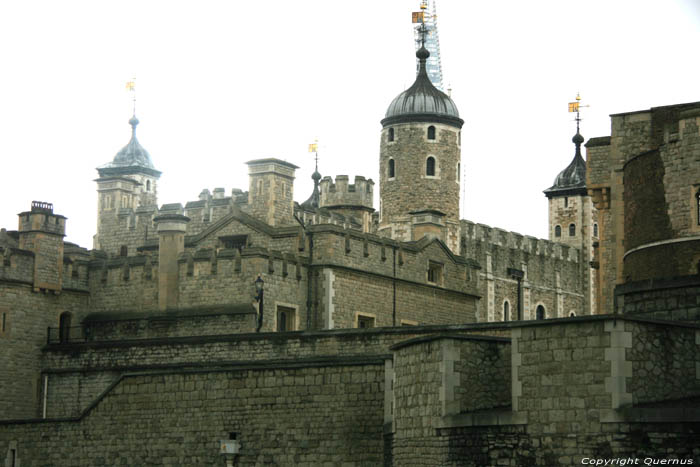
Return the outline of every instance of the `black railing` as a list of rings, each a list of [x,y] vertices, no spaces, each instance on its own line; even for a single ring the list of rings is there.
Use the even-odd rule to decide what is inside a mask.
[[[47,344],[55,344],[68,343],[83,342],[87,341],[87,335],[83,327],[62,327],[55,328],[49,327],[47,330]]]
[[[31,211],[34,212],[42,212],[53,213],[53,205],[54,204],[45,202],[37,201],[32,201],[31,207]]]

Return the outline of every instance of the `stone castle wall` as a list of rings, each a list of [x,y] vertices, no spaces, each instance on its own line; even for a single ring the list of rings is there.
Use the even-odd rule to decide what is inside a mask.
[[[479,273],[479,287],[482,298],[479,304],[478,321],[504,321],[504,302],[509,302],[510,320],[516,319],[518,298],[517,281],[508,274],[508,268],[520,270],[524,273],[521,296],[523,311],[523,319],[535,319],[537,305],[544,305],[546,318],[566,317],[573,313],[578,316],[584,313],[585,298],[583,289],[581,269],[588,266],[581,263],[579,250],[559,243],[518,234],[462,220],[463,239],[462,246],[462,256],[475,259],[482,267]]]

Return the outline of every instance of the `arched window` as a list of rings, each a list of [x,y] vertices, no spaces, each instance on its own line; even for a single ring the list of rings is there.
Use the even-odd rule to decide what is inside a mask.
[[[570,224],[569,227],[569,236],[575,236],[576,234],[576,228],[575,224]]]
[[[435,176],[435,158],[431,156],[427,158],[426,163],[426,175],[429,176]]]
[[[393,142],[394,140],[394,130],[393,128],[389,128],[388,133],[388,142]]]
[[[560,236],[561,238],[561,226],[557,225],[556,227],[555,225],[555,237],[559,238]]]
[[[427,134],[427,138],[430,140],[435,140],[436,138],[436,131],[435,127],[431,125],[431,126],[428,127]]]
[[[127,245],[122,245],[120,248],[120,255],[121,257],[125,257],[128,256],[128,249]]]
[[[575,317],[576,316],[575,312],[571,311],[569,316],[571,317]]]
[[[388,164],[388,178],[394,178],[395,176],[395,163],[394,159],[389,159]]]
[[[151,188],[151,184],[150,180],[147,180],[146,187],[146,191],[149,192],[150,192]]]
[[[598,237],[598,224],[596,223],[594,224],[593,233],[594,237]]]
[[[504,321],[510,321],[510,305],[508,301],[506,300],[503,305],[503,313]]]
[[[542,320],[546,319],[546,313],[545,309],[543,305],[538,305],[536,309],[536,319],[538,320]]]
[[[59,318],[59,341],[62,343],[68,342],[70,338],[71,317],[71,313],[67,312],[62,312]]]

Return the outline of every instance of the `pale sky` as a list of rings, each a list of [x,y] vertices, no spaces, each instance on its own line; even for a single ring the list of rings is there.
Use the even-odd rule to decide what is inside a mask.
[[[309,142],[319,138],[321,175],[363,175],[378,182],[379,123],[393,98],[414,82],[415,66],[411,11],[418,10],[419,0],[381,0],[370,2],[311,1],[63,1],[0,0],[0,131],[2,166],[0,226],[16,231],[18,213],[29,209],[32,200],[52,202],[55,212],[68,217],[67,240],[91,249],[96,226],[96,167],[109,162],[130,138],[131,101],[124,84],[135,75],[137,84],[138,137],[162,175],[159,182],[159,204],[195,200],[203,188],[248,189],[246,160],[274,156],[298,165],[294,199],[304,201],[312,190],[313,157],[307,152]],[[573,158],[575,125],[566,105],[580,92],[585,105],[581,133],[587,138],[610,135],[610,114],[700,100],[700,0],[533,0],[472,1],[438,0],[437,9],[444,79],[465,123],[462,133],[462,163],[466,180],[462,218],[538,237],[547,237],[547,202],[542,192]]]

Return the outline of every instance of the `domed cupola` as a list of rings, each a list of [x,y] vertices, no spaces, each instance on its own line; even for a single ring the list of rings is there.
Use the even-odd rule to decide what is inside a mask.
[[[578,131],[571,141],[576,145],[575,155],[571,163],[562,171],[555,178],[553,186],[543,191],[548,198],[556,196],[587,195],[586,184],[586,164],[581,154],[581,144],[585,141]]]
[[[419,63],[419,70],[415,81],[411,87],[400,94],[391,102],[381,123],[383,127],[400,123],[421,122],[429,122],[442,123],[461,128],[464,122],[459,116],[459,113],[455,104],[449,96],[439,90],[431,83],[426,70],[426,63],[430,53],[425,47],[421,47],[416,53]]]
[[[120,175],[138,172],[155,176],[159,176],[160,172],[156,170],[148,152],[140,144],[136,136],[136,127],[140,121],[134,116],[128,121],[132,128],[132,135],[130,141],[117,153],[112,161],[98,168],[98,171],[101,176],[110,175]]]

